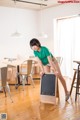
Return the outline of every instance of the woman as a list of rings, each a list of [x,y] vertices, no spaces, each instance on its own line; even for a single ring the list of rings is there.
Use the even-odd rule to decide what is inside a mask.
[[[46,47],[42,46],[41,45],[38,39],[34,38],[30,41],[30,46],[31,48],[34,52],[34,54],[39,65],[41,69],[41,73],[40,71],[41,76],[45,73],[51,72],[50,71],[51,69],[54,73],[60,80],[62,84],[65,91],[65,100],[67,101],[68,100],[70,95],[67,89],[65,80],[64,79],[61,73],[57,60],[55,58]]]

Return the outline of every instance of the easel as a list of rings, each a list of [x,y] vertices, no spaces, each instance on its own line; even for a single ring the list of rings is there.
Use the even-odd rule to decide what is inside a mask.
[[[59,98],[59,92],[58,79],[54,74],[45,74],[42,79],[41,82],[41,88],[40,86],[41,90],[40,97],[40,101],[43,103],[48,103],[56,105],[56,98],[60,99]]]

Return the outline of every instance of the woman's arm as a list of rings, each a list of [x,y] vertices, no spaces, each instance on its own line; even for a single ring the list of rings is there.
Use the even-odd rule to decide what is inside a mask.
[[[38,57],[35,57],[35,61],[37,61],[40,68],[40,72],[41,71],[40,73],[41,77],[44,73],[44,70],[43,65],[41,61]]]

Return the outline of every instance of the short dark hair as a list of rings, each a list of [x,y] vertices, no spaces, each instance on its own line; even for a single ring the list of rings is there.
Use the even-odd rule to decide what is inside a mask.
[[[41,47],[41,44],[38,39],[34,38],[30,40],[30,47],[37,45],[35,46],[40,47]]]

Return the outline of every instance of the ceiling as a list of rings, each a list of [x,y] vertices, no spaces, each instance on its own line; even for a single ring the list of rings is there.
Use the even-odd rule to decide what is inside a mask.
[[[58,2],[58,0],[0,0],[0,6],[10,7],[14,7],[16,5],[17,8],[21,8],[25,9],[30,8],[28,9],[40,10],[42,5],[42,9],[48,8],[60,5]]]

